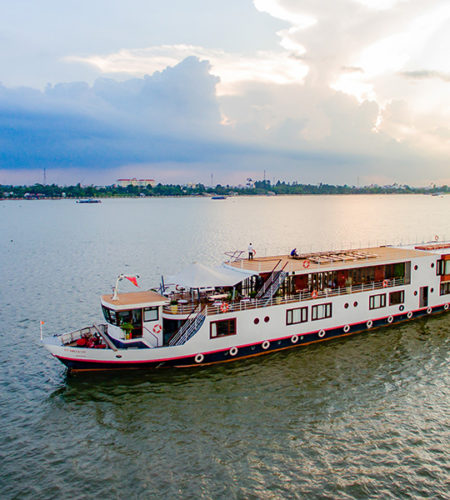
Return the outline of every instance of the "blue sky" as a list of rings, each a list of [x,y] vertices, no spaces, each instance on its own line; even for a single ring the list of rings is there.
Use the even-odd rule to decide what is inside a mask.
[[[210,182],[211,172],[216,183],[244,183],[246,177],[280,179],[313,182],[360,184],[400,182],[415,185],[450,183],[450,61],[448,57],[450,10],[449,0],[262,0],[200,1],[107,0],[22,1],[0,3],[0,183],[32,183],[42,181],[43,168],[47,168],[47,182],[111,184],[123,176],[150,177],[162,182]]]

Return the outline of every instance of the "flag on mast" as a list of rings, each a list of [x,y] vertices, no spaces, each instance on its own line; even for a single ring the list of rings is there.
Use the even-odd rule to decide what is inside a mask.
[[[136,277],[132,276],[123,276],[127,279],[137,287],[139,287],[139,285],[138,285]]]

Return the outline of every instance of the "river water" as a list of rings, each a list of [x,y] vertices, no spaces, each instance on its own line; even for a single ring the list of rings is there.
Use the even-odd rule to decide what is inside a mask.
[[[44,334],[67,331],[102,320],[98,295],[109,292],[118,273],[139,274],[142,288],[158,285],[161,275],[173,274],[195,260],[216,265],[224,259],[223,251],[245,249],[251,240],[258,255],[278,251],[341,248],[386,242],[395,243],[432,238],[450,239],[450,196],[350,196],[240,197],[217,201],[196,198],[108,200],[96,205],[78,205],[73,201],[0,201],[0,364],[0,498],[219,498],[228,499],[331,498],[448,498],[450,401],[449,352],[450,315],[435,317],[330,342],[213,367],[126,373],[66,375],[66,369],[39,344],[39,320],[45,321]],[[133,289],[130,283],[122,284],[122,291]]]

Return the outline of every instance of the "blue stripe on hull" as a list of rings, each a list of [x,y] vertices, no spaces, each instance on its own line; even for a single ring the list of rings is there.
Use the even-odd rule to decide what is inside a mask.
[[[202,362],[197,362],[194,355],[186,357],[145,362],[128,363],[122,362],[100,362],[58,358],[71,370],[103,370],[152,369],[166,367],[178,367],[197,366],[225,362],[263,354],[280,350],[323,341],[339,337],[346,336],[377,328],[389,326],[403,322],[434,314],[446,312],[443,305],[432,308],[432,313],[427,313],[427,308],[413,312],[409,319],[406,312],[392,316],[392,323],[388,323],[389,316],[373,321],[372,327],[368,329],[366,321],[350,325],[348,330],[343,326],[326,330],[323,336],[319,336],[319,331],[311,333],[295,334],[270,341],[268,346],[265,350],[266,341],[240,347],[235,355],[230,354],[230,349],[203,354]],[[298,337],[297,341],[293,342],[294,335]]]

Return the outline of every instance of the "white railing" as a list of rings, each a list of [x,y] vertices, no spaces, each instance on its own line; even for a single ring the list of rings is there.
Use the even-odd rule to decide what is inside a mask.
[[[107,329],[106,325],[102,324],[102,325],[87,327],[74,331],[57,336],[60,340],[62,345],[66,345],[74,342],[79,339],[84,335],[93,335],[96,333],[104,334]]]

